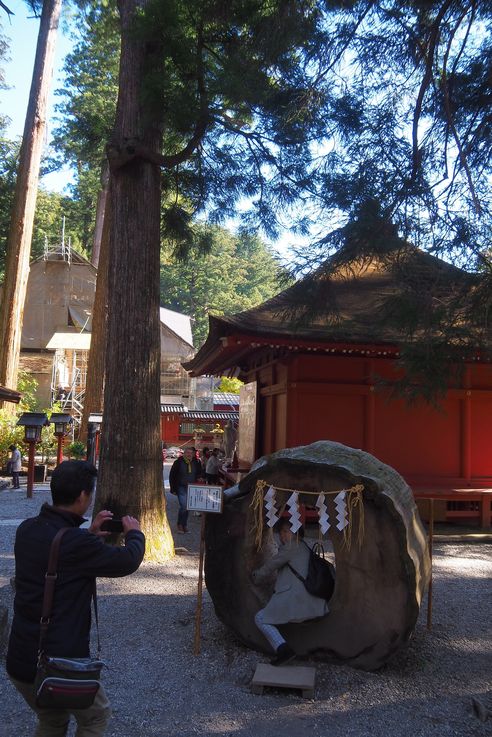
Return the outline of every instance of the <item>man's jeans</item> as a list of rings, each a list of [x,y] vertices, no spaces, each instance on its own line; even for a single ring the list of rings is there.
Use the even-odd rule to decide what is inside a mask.
[[[40,709],[35,705],[34,684],[21,682],[9,676],[12,683],[38,717],[38,724],[33,737],[66,737],[71,713],[77,722],[75,737],[102,737],[104,733],[111,714],[111,708],[104,690],[101,684],[92,707],[69,711],[61,709]]]
[[[177,525],[186,528],[187,526],[188,515],[187,506],[187,486],[178,486],[178,501],[179,505]]]

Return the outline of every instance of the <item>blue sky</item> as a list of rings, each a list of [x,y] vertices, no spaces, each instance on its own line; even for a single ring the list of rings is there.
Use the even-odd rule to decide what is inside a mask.
[[[3,33],[10,41],[9,62],[4,65],[6,83],[10,86],[10,90],[0,90],[0,111],[12,120],[7,132],[8,137],[13,138],[22,136],[30,89],[39,24],[39,20],[33,17],[26,3],[21,0],[6,0],[6,4],[15,13],[10,22],[2,10],[1,23]],[[50,111],[48,120],[47,141],[49,141],[53,124],[53,108],[54,98],[53,91],[61,84],[61,73],[64,57],[71,47],[71,42],[60,27],[57,40],[54,79],[50,99]],[[70,179],[69,171],[64,172],[52,174],[44,178],[42,183],[47,189],[61,191]]]
[[[14,14],[9,24],[6,14],[0,15],[0,22],[3,33],[10,41],[10,61],[4,64],[5,79],[10,89],[0,91],[0,111],[12,120],[7,132],[7,137],[14,138],[22,136],[29,95],[39,24],[39,20],[33,17],[31,12],[23,0],[4,0]],[[63,83],[62,70],[65,56],[72,49],[72,43],[62,22],[59,29],[56,48],[54,79],[51,91],[47,130],[46,143],[50,142],[51,132],[55,126],[53,106],[56,101],[54,91]],[[40,183],[48,190],[62,192],[71,180],[71,173],[68,169],[45,176]],[[286,231],[273,246],[283,254],[294,240],[298,242],[305,239],[294,238]],[[231,221],[227,224],[233,231],[237,226],[237,222]]]

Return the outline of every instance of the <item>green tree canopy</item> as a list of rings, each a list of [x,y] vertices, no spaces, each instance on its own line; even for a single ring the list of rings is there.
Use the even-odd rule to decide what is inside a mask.
[[[492,158],[490,69],[492,57],[491,27],[492,5],[488,0],[408,0],[404,2],[361,0],[349,3],[332,3],[339,8],[327,16],[332,39],[319,81],[328,93],[325,115],[326,126],[315,176],[319,208],[312,207],[319,227],[317,246],[308,253],[297,255],[303,266],[316,264],[344,243],[344,227],[349,220],[358,220],[369,202],[377,202],[381,216],[397,226],[399,234],[417,245],[474,267],[483,260],[483,252],[490,240],[491,210],[490,181]]]
[[[153,0],[142,14],[139,27],[134,30],[156,49],[141,91],[150,115],[161,121],[165,157],[172,157],[191,142],[190,152],[164,168],[162,180],[168,226],[182,234],[189,220],[178,203],[186,201],[193,214],[207,210],[207,219],[219,222],[236,213],[235,202],[244,193],[250,206],[245,221],[259,223],[271,234],[278,233],[279,223],[275,209],[293,204],[306,177],[311,156],[309,144],[320,136],[325,126],[320,112],[324,94],[314,88],[310,65],[324,38],[320,7],[312,0],[298,7],[289,2],[267,4],[254,0],[228,3],[179,2],[163,3]],[[117,77],[120,42],[114,1],[78,11],[78,43],[65,62],[65,86],[59,91],[61,124],[55,131],[53,143],[56,155],[52,165],[68,160],[73,163],[78,178],[74,196],[83,200],[82,191],[88,170],[98,169],[113,125],[117,92]],[[89,197],[86,201],[89,211],[94,209]]]
[[[114,0],[99,4],[92,3],[84,6],[76,13],[74,38],[75,44],[71,53],[67,55],[64,65],[64,86],[55,93],[60,99],[55,110],[61,115],[59,126],[54,130],[52,143],[57,154],[52,165],[71,162],[79,177],[89,168],[99,169],[105,154],[104,148],[110,137],[114,119],[118,89],[119,44],[120,40],[117,15]]]
[[[276,294],[280,289],[280,278],[284,273],[274,255],[257,236],[243,233],[235,235],[222,228],[201,225],[195,227],[196,241],[190,248],[189,258],[185,261],[174,258],[170,243],[163,249],[161,272],[161,300],[163,305],[191,316],[193,320],[193,331],[195,347],[199,347],[208,333],[208,314],[228,315],[253,307]],[[202,253],[199,240],[204,238],[208,241],[209,253]]]
[[[0,91],[8,88],[6,82],[3,64],[9,59],[9,43],[3,32],[3,25],[0,19]],[[8,120],[4,114],[0,114],[0,133],[2,135],[7,124]]]
[[[69,163],[73,166],[75,183],[70,185],[71,199],[68,205],[67,220],[85,254],[91,252],[98,194],[101,187],[101,168],[105,158],[105,150],[114,122],[118,84],[119,45],[120,41],[117,14],[113,0],[100,4],[90,3],[84,4],[76,10],[73,23],[75,43],[73,50],[66,58],[64,66],[65,79],[63,87],[55,92],[60,99],[56,107],[59,125],[53,130],[52,153],[47,168],[52,171]]]

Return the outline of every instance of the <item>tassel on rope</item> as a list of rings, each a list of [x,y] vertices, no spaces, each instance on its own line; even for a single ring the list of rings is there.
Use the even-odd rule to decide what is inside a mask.
[[[252,531],[254,535],[256,549],[260,550],[262,544],[263,534],[263,513],[264,493],[264,489],[268,486],[267,482],[258,479],[251,504],[251,507],[253,511],[253,527]]]
[[[361,549],[364,536],[364,516],[363,493],[364,487],[360,483],[350,490],[350,494],[348,496],[348,503],[347,507],[348,515],[348,523],[343,531],[345,548],[346,547],[349,551],[352,543],[353,523],[353,518],[356,508],[358,508],[359,514],[359,520],[357,540],[359,549]]]

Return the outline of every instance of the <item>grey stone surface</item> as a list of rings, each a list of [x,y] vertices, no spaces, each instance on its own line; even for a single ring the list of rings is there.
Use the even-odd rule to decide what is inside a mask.
[[[251,580],[251,572],[273,554],[271,533],[265,525],[263,542],[260,552],[255,547],[255,520],[251,505],[257,481],[262,480],[277,487],[299,490],[301,502],[314,504],[314,496],[302,496],[302,492],[330,492],[363,484],[363,538],[359,548],[358,535],[360,511],[355,510],[350,547],[342,534],[333,524],[327,536],[335,552],[337,580],[328,615],[322,619],[286,625],[281,629],[291,646],[301,654],[372,670],[379,668],[408,640],[415,625],[430,573],[430,564],[426,538],[410,488],[397,472],[369,454],[333,442],[323,441],[307,446],[282,450],[259,460],[240,484],[242,496],[227,504],[223,515],[209,515],[207,522],[207,585],[219,616],[247,645],[266,650],[267,644],[255,626],[254,615],[266,603],[272,592],[273,585],[255,586]],[[334,497],[326,495],[330,520],[336,520]],[[232,532],[237,525],[234,518],[243,518],[242,532]],[[309,534],[317,538],[318,530],[316,526]]]

